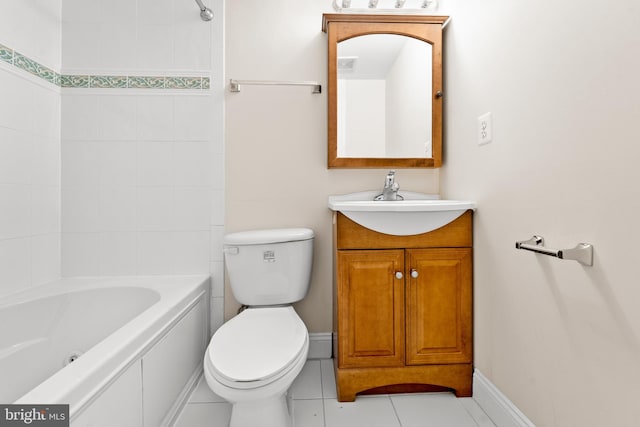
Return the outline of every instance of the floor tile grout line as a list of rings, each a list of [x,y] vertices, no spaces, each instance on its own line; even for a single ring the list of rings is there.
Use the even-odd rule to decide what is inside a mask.
[[[478,427],[482,427],[479,420],[476,419],[475,415],[468,410],[466,405],[461,405],[470,416]],[[495,423],[493,421],[481,406],[472,397],[472,398],[471,398],[474,403],[487,418],[495,427]]]
[[[324,427],[327,427],[327,420],[326,411],[325,400],[324,381],[323,364],[321,360],[319,364],[320,368],[320,382],[322,401],[323,424]]]
[[[324,383],[323,378],[324,380],[324,375],[322,365],[322,361],[320,360],[318,364],[319,364],[320,376],[320,383],[321,395],[323,399],[324,397]]]
[[[388,397],[390,401],[399,426],[402,427],[402,422],[399,415],[398,411],[391,396],[389,395]]]
[[[463,408],[471,418],[476,426],[479,427],[481,427],[479,423],[476,419],[474,415],[467,409],[466,405],[459,405],[463,407]]]
[[[323,397],[322,402],[323,420],[323,426],[326,427],[327,427],[327,416],[326,411],[325,400]]]

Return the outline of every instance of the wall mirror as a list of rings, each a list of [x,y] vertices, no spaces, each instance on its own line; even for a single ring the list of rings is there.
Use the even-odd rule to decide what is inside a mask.
[[[439,167],[442,162],[442,28],[447,16],[399,15],[378,15],[324,14],[323,29],[328,35],[328,163],[329,168]]]

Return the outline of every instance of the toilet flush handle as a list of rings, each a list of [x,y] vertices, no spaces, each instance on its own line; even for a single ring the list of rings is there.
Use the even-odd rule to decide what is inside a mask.
[[[232,255],[237,255],[239,252],[239,248],[237,247],[225,247],[223,250],[224,255],[225,254]]]

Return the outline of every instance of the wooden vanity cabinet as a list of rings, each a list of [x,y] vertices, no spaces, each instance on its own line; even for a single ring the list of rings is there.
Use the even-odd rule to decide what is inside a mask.
[[[335,270],[334,351],[338,401],[353,401],[357,393],[374,390],[382,392],[422,390],[424,385],[453,389],[458,397],[471,395],[472,363],[472,211],[468,211],[448,225],[424,234],[408,236],[391,236],[364,228],[338,212],[334,218]]]

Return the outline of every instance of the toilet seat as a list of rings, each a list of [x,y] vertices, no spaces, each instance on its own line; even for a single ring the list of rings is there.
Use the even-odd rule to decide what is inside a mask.
[[[273,382],[287,373],[294,365],[301,355],[305,355],[308,344],[308,333],[305,325],[291,306],[271,307],[249,308],[220,327],[210,341],[205,359],[205,369],[221,383],[229,387],[246,389],[260,387]]]

